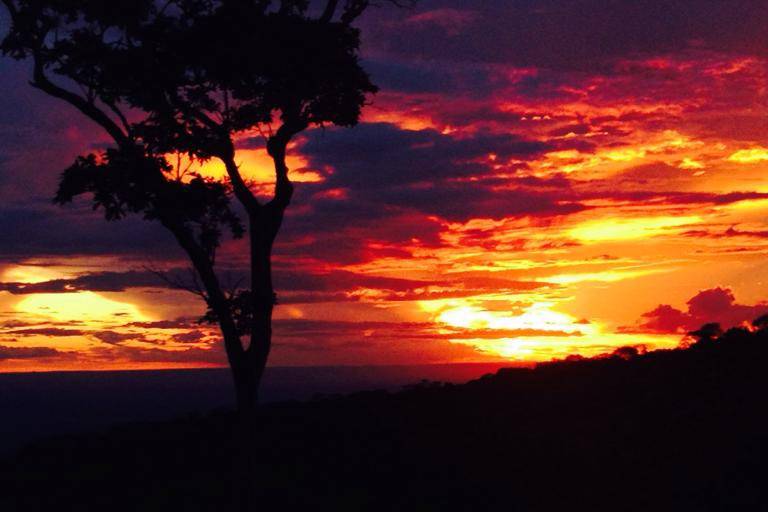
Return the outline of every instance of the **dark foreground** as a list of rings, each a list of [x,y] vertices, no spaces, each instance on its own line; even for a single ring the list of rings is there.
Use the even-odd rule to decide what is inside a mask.
[[[234,392],[229,369],[124,371],[49,372],[14,374],[0,374],[0,458],[29,442],[54,435],[99,430],[118,423],[157,421],[234,407]],[[497,363],[385,366],[267,367],[261,391],[261,401],[267,403],[294,400],[307,400],[318,394],[343,394],[373,389],[398,390],[404,385],[426,379],[463,383],[495,371],[505,365]]]
[[[691,349],[636,355],[629,349],[610,358],[544,365],[535,370],[512,369],[463,385],[424,385],[395,394],[373,392],[301,403],[274,404],[264,408],[254,429],[255,455],[249,482],[255,510],[431,511],[468,510],[756,511],[768,509],[765,474],[768,333],[732,331],[718,340],[704,339]],[[2,466],[0,510],[136,510],[236,510],[244,449],[230,415],[220,414],[172,422],[125,425],[102,434],[54,439],[27,449]]]

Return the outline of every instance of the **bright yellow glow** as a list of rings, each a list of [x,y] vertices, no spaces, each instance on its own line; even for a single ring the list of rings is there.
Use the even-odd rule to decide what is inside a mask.
[[[768,148],[760,147],[753,148],[739,150],[729,156],[728,160],[740,163],[744,163],[748,164],[753,163],[757,163],[768,160]]]
[[[27,283],[30,284],[43,282],[64,277],[61,273],[54,270],[48,267],[29,265],[19,265],[7,269],[3,272],[0,281],[5,282]]]
[[[245,149],[237,151],[235,160],[244,179],[254,181],[258,183],[268,183],[274,181],[274,165],[273,161],[265,149]],[[300,155],[292,154],[286,158],[286,163],[291,171],[291,179],[296,182],[315,182],[322,181],[322,177],[317,172],[304,170],[309,162]],[[228,176],[223,162],[215,157],[207,161],[189,166],[189,170],[214,179],[222,179]],[[189,164],[189,159],[184,155],[178,163],[175,155],[170,155],[166,158],[175,167],[179,165],[185,170]]]
[[[512,338],[451,340],[452,342],[470,345],[487,352],[494,353],[506,358],[523,361],[548,361],[554,358],[562,358],[573,354],[577,354],[587,357],[592,357],[606,352],[606,347],[617,347],[632,345],[644,345],[657,348],[673,348],[679,345],[679,336],[665,335],[641,335],[635,334],[629,335],[598,331],[590,337],[579,337],[578,346],[574,346],[574,339],[559,336],[523,337]]]
[[[704,166],[689,154],[695,148],[697,157],[707,144],[675,130],[665,130],[661,132],[635,132],[625,145],[620,147],[599,149],[592,153],[581,152],[574,150],[565,150],[546,153],[541,160],[532,164],[538,174],[546,174],[553,171],[568,173],[580,171],[590,171],[605,175],[610,175],[623,170],[631,166],[660,161],[686,169],[699,169]],[[713,151],[714,147],[708,147],[706,151]]]
[[[464,305],[444,310],[435,318],[439,322],[454,327],[473,329],[524,330],[558,331],[567,333],[584,332],[587,326],[576,323],[576,319],[568,315],[551,310],[552,303],[541,302],[532,305],[519,315],[510,315],[504,312],[494,311],[487,311],[479,307],[471,305]]]
[[[604,156],[609,160],[614,161],[624,162],[644,158],[646,154],[644,149],[627,148],[625,149],[606,152]]]
[[[683,216],[679,217],[653,217],[598,220],[586,222],[572,229],[567,233],[573,238],[583,241],[594,241],[627,240],[651,237],[665,233],[671,228],[698,223],[703,220],[698,216]]]
[[[572,149],[570,150],[564,150],[546,153],[545,156],[549,158],[556,159],[566,160],[571,159],[578,158],[583,155],[577,150]]]
[[[117,321],[121,323],[133,321],[145,321],[149,320],[135,305],[112,300],[90,291],[73,293],[52,293],[34,294],[26,297],[16,304],[15,308],[17,312],[32,315],[39,316],[58,321],[83,321],[87,322],[98,321],[102,322]]]
[[[682,161],[678,166],[679,168],[684,169],[700,169],[705,168],[703,164],[691,158],[686,157]]]
[[[768,209],[768,199],[749,199],[718,207],[719,210],[724,211],[734,211],[743,215],[743,211],[758,211]]]
[[[366,109],[363,114],[363,122],[389,123],[397,125],[401,129],[418,131],[427,129],[438,128],[431,118],[423,114],[416,112],[404,112],[384,111],[372,109]],[[444,127],[442,133],[450,133],[450,127]]]

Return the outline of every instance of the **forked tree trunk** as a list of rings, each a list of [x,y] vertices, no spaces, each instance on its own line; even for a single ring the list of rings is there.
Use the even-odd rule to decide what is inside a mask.
[[[259,425],[256,416],[260,387],[271,347],[272,328],[271,323],[275,300],[271,271],[271,254],[272,244],[279,225],[274,223],[274,217],[270,215],[269,210],[262,210],[249,215],[250,227],[251,306],[252,314],[250,329],[250,344],[237,354],[240,356],[229,359],[235,384],[239,420],[235,423],[235,439],[238,451],[235,457],[235,497],[238,509],[244,512],[253,510],[258,500],[259,484],[255,481],[258,434]],[[242,343],[238,337],[237,344]]]
[[[250,251],[252,316],[250,330],[250,343],[241,353],[240,357],[231,362],[236,391],[238,411],[242,414],[251,415],[258,404],[259,390],[271,348],[272,334],[272,314],[275,303],[275,294],[272,281],[271,266],[271,251],[276,228],[271,214],[265,209],[250,216]]]
[[[306,128],[306,123],[284,124],[267,142],[267,150],[275,165],[275,195],[271,201],[263,205],[258,202],[241,177],[234,156],[234,147],[230,144],[222,156],[236,196],[248,213],[250,246],[251,295],[250,342],[247,347],[240,349],[240,340],[238,335],[237,344],[227,343],[229,360],[235,383],[238,411],[247,416],[252,415],[258,402],[258,393],[271,348],[272,336],[272,314],[276,300],[272,281],[271,254],[273,243],[282,223],[284,212],[290,201],[293,191],[293,186],[288,178],[288,169],[285,162],[285,151],[291,136]]]

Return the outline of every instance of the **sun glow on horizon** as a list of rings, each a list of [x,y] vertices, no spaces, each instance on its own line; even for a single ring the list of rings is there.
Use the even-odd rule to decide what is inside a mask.
[[[438,322],[454,327],[474,329],[512,330],[530,330],[553,331],[571,333],[577,332],[584,333],[590,330],[583,325],[578,324],[576,319],[566,314],[557,312],[552,310],[553,303],[541,302],[533,304],[524,310],[521,314],[515,315],[500,311],[489,311],[473,305],[462,305],[448,308],[438,314],[435,319]]]
[[[92,291],[82,291],[71,293],[45,293],[33,294],[24,298],[15,304],[15,310],[20,313],[62,322],[110,322],[147,321],[152,319],[144,314],[135,305],[110,299]]]

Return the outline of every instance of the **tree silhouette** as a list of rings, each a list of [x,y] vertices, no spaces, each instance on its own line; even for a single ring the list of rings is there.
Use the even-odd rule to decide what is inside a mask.
[[[116,220],[133,213],[158,222],[171,232],[192,263],[209,311],[204,318],[218,323],[234,379],[239,410],[252,411],[271,346],[271,318],[276,299],[271,276],[271,250],[293,192],[286,162],[287,147],[295,136],[312,125],[355,126],[368,95],[378,90],[358,62],[359,30],[352,25],[371,4],[371,0],[329,0],[315,7],[306,0],[1,0],[11,15],[12,27],[0,46],[4,55],[32,61],[32,86],[71,105],[104,130],[113,143],[106,151],[80,156],[63,174],[54,202],[64,205],[80,194],[91,193],[94,208],[102,210],[107,220]],[[275,190],[269,201],[261,201],[247,185],[236,162],[235,135],[251,131],[262,133],[274,164]],[[215,253],[226,230],[236,237],[249,237],[251,282],[249,289],[225,290],[215,269]],[[229,179],[219,182],[191,172],[168,155],[184,155],[186,160],[221,160]],[[232,195],[247,213],[244,223],[232,209]]]
[[[719,323],[711,322],[703,325],[697,330],[687,333],[687,338],[693,340],[691,346],[701,349],[709,347],[719,339],[723,335],[723,331]]]

